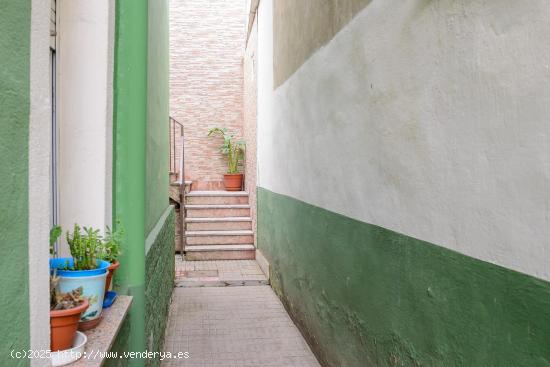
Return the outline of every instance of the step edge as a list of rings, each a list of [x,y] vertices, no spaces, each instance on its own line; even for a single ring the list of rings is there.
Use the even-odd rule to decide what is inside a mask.
[[[189,210],[196,209],[250,209],[250,205],[248,204],[188,204],[184,205],[184,207]]]
[[[185,221],[191,223],[205,223],[226,222],[251,222],[253,218],[249,217],[187,217],[186,216]]]
[[[189,197],[242,197],[249,196],[249,193],[245,191],[238,191],[234,192],[224,191],[191,191],[184,196]]]
[[[185,235],[191,237],[195,237],[216,236],[246,236],[250,235],[251,237],[255,233],[251,230],[192,230],[190,231],[185,231]]]
[[[250,244],[245,244],[241,245],[186,245],[185,250],[186,252],[213,251],[255,251],[254,245]]]

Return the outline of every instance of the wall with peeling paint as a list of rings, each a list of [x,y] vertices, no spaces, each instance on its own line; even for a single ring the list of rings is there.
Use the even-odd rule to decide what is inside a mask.
[[[543,0],[521,3],[508,0],[499,2],[384,0],[357,3],[352,17],[339,11],[339,1],[326,1],[327,12],[319,11],[317,1],[304,1],[296,8],[286,1],[260,3],[258,30],[258,186],[258,246],[271,262],[274,285],[293,314],[330,365],[419,365],[550,365],[550,359],[537,320],[547,321],[550,272],[548,247],[550,235],[550,150],[548,146],[550,103],[548,50],[550,5]],[[290,31],[308,52],[306,56],[295,53]],[[331,32],[314,32],[324,24]]]
[[[258,246],[270,263],[272,286],[310,343],[318,358],[329,366],[550,366],[550,351],[548,337],[550,333],[550,283],[527,275],[472,258],[430,243],[347,217],[259,187],[258,192]]]

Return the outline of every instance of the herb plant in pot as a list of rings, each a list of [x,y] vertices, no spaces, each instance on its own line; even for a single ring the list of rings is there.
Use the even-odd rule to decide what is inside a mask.
[[[118,259],[121,254],[121,246],[120,246],[123,234],[123,230],[120,224],[117,221],[117,229],[112,230],[107,226],[105,233],[105,237],[103,241],[100,253],[100,258],[110,263],[108,268],[108,272],[106,277],[105,290],[106,295],[111,285],[112,278],[116,269],[121,265]]]
[[[57,289],[59,278],[56,274],[56,269],[50,277],[50,327],[51,343],[50,348],[52,352],[71,349],[81,315],[89,306],[88,300],[82,296],[82,288],[78,288],[66,293],[58,293]]]
[[[80,330],[88,330],[98,325],[101,320],[100,318],[105,290],[105,283],[109,262],[99,259],[98,256],[102,248],[102,240],[98,230],[84,227],[84,234],[81,229],[76,223],[72,235],[68,231],[66,235],[72,257],[70,258],[56,258],[50,259],[50,268],[57,273],[59,277],[58,292],[67,293],[75,289],[82,287],[82,295],[88,300],[89,306],[87,310],[81,316],[79,327]]]
[[[208,137],[217,134],[222,136],[224,140],[223,144],[220,148],[221,153],[227,156],[228,162],[228,170],[226,174],[224,174],[224,185],[227,191],[240,191],[242,187],[243,174],[239,172],[239,162],[241,162],[244,157],[245,147],[245,142],[242,140],[235,140],[234,134],[229,134],[226,128],[213,128],[209,130]]]

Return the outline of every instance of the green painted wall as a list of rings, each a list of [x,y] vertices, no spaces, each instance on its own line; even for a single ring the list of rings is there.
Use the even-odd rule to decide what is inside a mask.
[[[168,0],[163,0],[149,1],[148,20],[148,78],[147,101],[147,142],[146,193],[147,197],[146,206],[146,233],[149,233],[169,204],[168,195],[169,179],[168,175],[169,157],[169,132],[168,128],[169,108],[169,50],[168,17]]]
[[[121,326],[117,336],[110,350],[112,353],[117,352],[117,355],[119,355],[130,350],[130,342],[129,338],[131,330],[131,321],[129,317],[126,317]],[[106,367],[123,367],[128,366],[129,362],[125,359],[108,359],[104,362]]]
[[[119,339],[128,338],[129,351],[143,351],[145,347],[145,317],[144,313],[145,297],[145,207],[147,104],[147,37],[148,5],[147,0],[117,0],[115,19],[116,25],[115,38],[114,103],[114,120],[113,217],[121,221],[125,229],[125,237],[123,243],[123,254],[120,259],[121,265],[115,276],[115,285],[120,292],[134,296],[129,315],[129,326],[125,329],[126,333],[119,333]],[[135,366],[143,366],[145,361],[133,358],[128,364]]]
[[[114,176],[114,216],[124,224],[126,236],[123,257],[115,281],[117,289],[134,297],[130,313],[113,346],[113,350],[125,351],[162,350],[165,324],[174,276],[174,219],[173,208],[168,206],[168,91],[168,2],[164,0],[117,0],[116,14],[115,76],[114,92],[115,100],[114,119],[115,123]],[[109,365],[158,365],[157,360],[135,360],[125,361],[111,361]]]
[[[472,258],[380,227],[357,221],[259,187],[258,192],[258,246],[270,262],[272,284],[293,317],[308,336],[317,354],[328,366],[550,366],[550,283]]]
[[[0,335],[0,361],[9,359],[9,353],[12,349],[21,350],[30,347],[28,275],[28,161],[30,70],[30,35],[31,1],[27,0],[14,1],[0,0],[0,58],[1,62],[0,75],[0,156],[2,160],[0,171],[0,231],[2,257],[1,274],[4,279],[2,295],[0,299],[0,324],[3,325]],[[29,360],[10,360],[1,365],[29,365]]]
[[[155,352],[163,351],[165,331],[175,274],[174,253],[175,214],[174,209],[171,205],[165,212],[157,225],[158,229],[154,229],[154,236],[151,236],[151,243],[146,256],[146,289],[145,293],[146,303],[145,309],[146,311],[145,326],[147,342],[147,350]],[[147,361],[147,366],[160,366],[160,359],[151,359]]]
[[[145,296],[145,330],[146,350],[155,352],[163,350],[165,330],[173,286],[173,281],[175,273],[174,254],[173,248],[174,244],[174,224],[175,216],[174,209],[170,206],[165,211],[149,237],[146,245],[147,249],[145,271],[146,275]],[[130,349],[129,337],[132,330],[131,321],[128,317],[124,323],[111,350],[121,353]],[[112,367],[128,365],[128,360],[107,360],[106,366]],[[148,366],[160,366],[160,359],[149,359],[142,362]]]
[[[150,0],[148,6],[148,71],[147,122],[146,226],[147,231],[145,272],[146,276],[145,293],[145,316],[146,346],[148,351],[162,351],[167,317],[173,285],[174,273],[174,210],[169,204],[169,178],[168,174],[169,158],[169,132],[168,128],[169,110],[169,65],[168,0]],[[146,366],[159,366],[160,360],[146,360]]]

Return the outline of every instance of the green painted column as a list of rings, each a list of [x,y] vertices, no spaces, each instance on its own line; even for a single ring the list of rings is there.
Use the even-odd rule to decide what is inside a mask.
[[[133,304],[129,314],[130,322],[129,347],[131,351],[143,351],[145,347],[144,307],[145,303],[145,195],[146,149],[147,99],[147,48],[148,26],[148,0],[117,0],[116,5],[115,64],[114,87],[114,173],[113,194],[114,198],[113,213],[115,219],[120,221],[124,227],[125,233],[121,266],[118,272],[116,284],[119,290],[134,297]],[[134,359],[129,361],[130,365],[137,366],[144,365],[144,360]]]
[[[29,284],[28,223],[29,219],[28,202],[29,187],[28,180],[30,89],[30,36],[31,2],[27,0],[13,1],[1,0],[0,5],[0,58],[1,62],[0,81],[0,155],[2,159],[0,166],[0,247],[3,258],[0,269],[0,274],[4,280],[0,300],[0,321],[2,328],[0,335],[0,365],[25,366],[31,363],[26,359],[10,359],[10,350],[27,350],[30,346]]]

